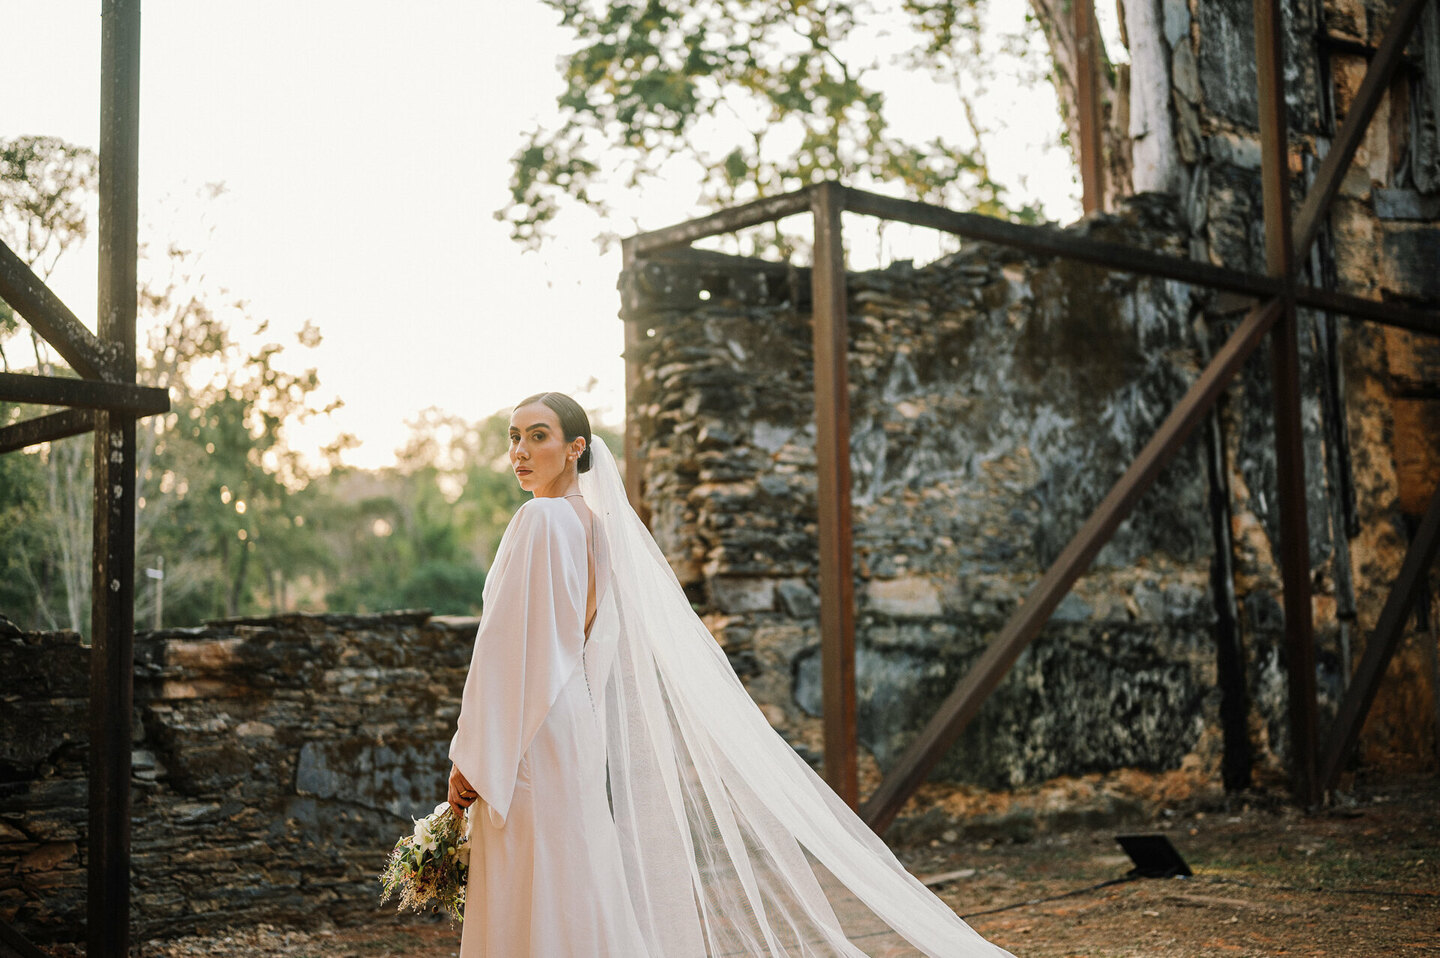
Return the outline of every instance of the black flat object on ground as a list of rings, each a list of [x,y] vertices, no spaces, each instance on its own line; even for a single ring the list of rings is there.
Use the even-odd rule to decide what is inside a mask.
[[[1181,876],[1191,876],[1193,872],[1166,836],[1158,834],[1116,836],[1116,840],[1135,865],[1128,874],[1134,877],[1167,878]]]

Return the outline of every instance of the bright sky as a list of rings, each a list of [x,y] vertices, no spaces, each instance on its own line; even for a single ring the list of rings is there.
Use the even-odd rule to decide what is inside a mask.
[[[145,0],[142,25],[140,199],[142,239],[198,241],[202,219],[214,230],[203,254],[208,281],[248,301],[251,314],[270,319],[277,339],[314,321],[325,343],[302,360],[319,366],[323,394],[342,397],[345,408],[294,437],[299,448],[316,448],[343,430],[364,442],[347,460],[364,467],[385,464],[405,438],[404,420],[430,405],[476,420],[540,389],[593,390],[579,398],[613,425],[623,416],[622,327],[617,315],[618,248],[602,253],[592,239],[605,223],[578,211],[559,222],[557,237],[538,253],[524,253],[491,214],[508,199],[509,163],[525,132],[551,120],[560,83],[556,62],[569,39],[539,0],[246,0],[242,3]],[[6,55],[0,59],[0,138],[35,133],[97,147],[100,0],[0,0]],[[1076,189],[1066,156],[1040,146],[1055,130],[1053,96],[1017,86],[991,92],[989,158],[1017,200],[1039,200],[1052,218],[1073,219]],[[671,188],[648,188],[608,226],[622,234],[665,225],[693,216],[696,189],[680,175]],[[51,286],[89,324],[96,300],[94,243],[67,255]],[[928,140],[947,111],[914,90],[918,108],[896,114],[899,131]],[[212,181],[225,183],[221,199],[201,202],[196,193]],[[902,94],[914,73],[896,68],[889,82]],[[1010,19],[1023,12],[1021,4],[996,3]],[[896,252],[894,231],[887,232],[881,256]]]

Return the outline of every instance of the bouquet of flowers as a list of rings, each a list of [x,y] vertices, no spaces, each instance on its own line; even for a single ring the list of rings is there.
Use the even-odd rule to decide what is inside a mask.
[[[447,913],[453,921],[462,921],[470,850],[464,815],[456,816],[448,803],[440,803],[432,814],[416,821],[413,833],[399,839],[380,876],[383,903],[393,894],[398,894],[397,911],[408,907],[416,911],[438,907]]]

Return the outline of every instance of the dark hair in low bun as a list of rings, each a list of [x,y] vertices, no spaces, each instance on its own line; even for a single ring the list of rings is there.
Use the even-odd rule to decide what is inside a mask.
[[[541,402],[557,414],[561,430],[567,442],[579,437],[585,438],[585,448],[577,462],[578,473],[585,473],[590,469],[592,460],[591,446],[593,441],[589,419],[583,408],[572,398],[564,393],[554,392],[543,392],[526,398],[516,404],[516,408]]]

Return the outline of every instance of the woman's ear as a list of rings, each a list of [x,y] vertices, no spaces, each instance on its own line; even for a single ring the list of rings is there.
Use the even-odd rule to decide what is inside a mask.
[[[568,458],[571,461],[577,461],[583,454],[586,447],[585,437],[581,436],[574,439],[571,443],[571,452]]]

